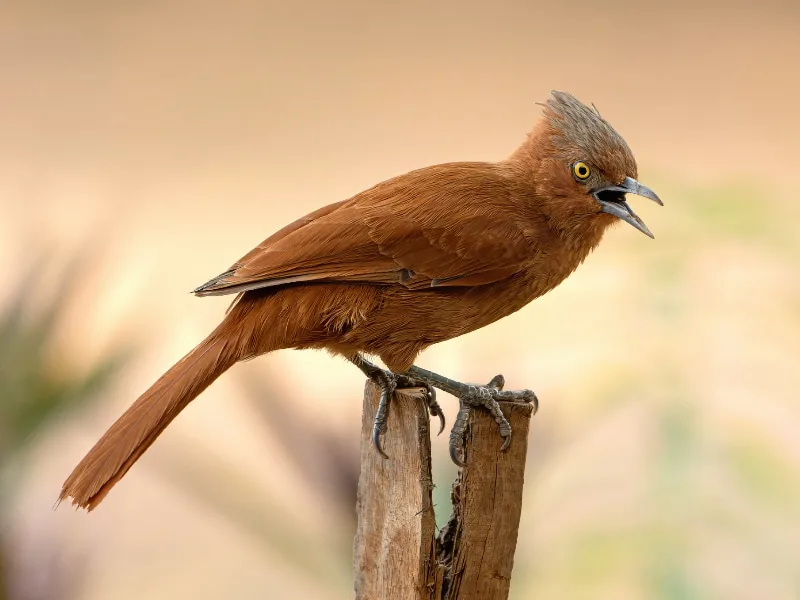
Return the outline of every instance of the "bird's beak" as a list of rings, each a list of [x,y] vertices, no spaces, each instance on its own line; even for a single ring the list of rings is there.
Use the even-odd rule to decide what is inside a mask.
[[[650,237],[655,238],[643,221],[638,217],[625,200],[625,194],[633,194],[648,198],[663,207],[663,203],[654,191],[630,177],[626,177],[621,184],[608,186],[594,190],[591,195],[600,203],[602,212],[616,216]]]

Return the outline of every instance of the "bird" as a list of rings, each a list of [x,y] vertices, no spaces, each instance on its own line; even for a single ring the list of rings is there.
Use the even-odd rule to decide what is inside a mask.
[[[432,416],[438,416],[444,429],[444,415],[434,395],[437,388],[459,398],[459,411],[450,438],[450,456],[463,467],[463,437],[471,409],[488,409],[497,421],[504,450],[511,441],[511,430],[498,401],[539,403],[531,390],[504,391],[504,378],[497,375],[487,386],[461,383],[414,365],[418,354],[429,346],[475,331],[515,312],[556,287],[586,259],[612,224],[623,221],[651,238],[653,234],[625,200],[630,193],[664,205],[655,192],[638,181],[637,161],[625,140],[598,111],[563,91],[550,92],[532,129],[512,153],[498,162],[454,162],[425,167],[391,178],[353,196],[318,209],[277,231],[226,270],[192,292],[197,296],[231,295],[234,299],[219,326],[147,389],[93,446],[65,481],[58,500],[92,511],[170,423],[198,395],[235,363],[281,349],[323,349],[350,360],[382,391],[371,437],[378,452],[386,456],[380,446],[395,389],[421,385],[428,392],[422,395]],[[376,366],[369,358],[378,357],[387,368]]]

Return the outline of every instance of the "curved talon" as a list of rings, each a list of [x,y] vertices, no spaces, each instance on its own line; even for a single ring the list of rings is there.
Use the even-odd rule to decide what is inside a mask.
[[[504,437],[504,441],[501,447],[501,452],[505,452],[509,448],[511,440],[511,433],[509,432],[510,433],[506,436],[502,436]]]
[[[459,456],[464,454],[464,438],[468,424],[471,408],[462,400],[460,400],[460,407],[454,424],[450,434],[449,447],[449,451],[451,459],[456,465],[463,468],[467,466],[464,460]]]
[[[455,440],[451,439],[449,446],[449,451],[451,459],[458,467],[464,468],[467,466],[465,462],[462,461],[459,455],[459,449],[456,444]]]
[[[493,377],[487,385],[488,387],[493,388],[499,390],[503,390],[505,384],[505,380],[503,374],[498,374]]]
[[[427,402],[429,410],[431,416],[438,416],[440,423],[440,428],[436,436],[441,435],[445,428],[446,424],[445,416],[436,399],[436,390],[430,385],[426,383],[427,397]]]
[[[437,431],[437,436],[441,434],[445,428],[446,424],[445,416],[439,407],[435,406],[430,406],[429,409],[430,415],[434,417],[438,417],[440,424],[440,428],[438,432]]]
[[[375,448],[378,452],[384,459],[388,459],[388,456],[382,448],[380,435],[382,433],[378,424],[373,425],[372,437],[372,441]]]
[[[381,443],[381,436],[386,430],[386,424],[388,416],[390,402],[396,386],[396,380],[392,374],[388,373],[387,374],[381,373],[377,378],[377,382],[381,389],[381,393],[373,424],[372,438],[373,444],[381,456],[385,459],[389,458],[383,449]]]
[[[440,428],[438,432],[437,431],[437,436],[441,435],[441,434],[444,430],[446,426],[446,422],[445,417],[443,413],[439,412],[438,415],[433,415],[439,417],[440,424]]]
[[[430,415],[439,417],[440,423],[440,429],[437,435],[440,435],[446,426],[446,422],[444,414],[436,399],[436,389],[429,383],[404,374],[394,375],[395,379],[396,389],[413,388],[422,387],[426,392],[424,401]]]

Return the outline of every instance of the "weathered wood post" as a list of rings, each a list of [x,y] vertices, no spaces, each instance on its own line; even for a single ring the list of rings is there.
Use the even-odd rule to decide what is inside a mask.
[[[529,425],[532,408],[529,404],[501,402],[502,409],[513,429],[512,443],[507,452],[501,452],[496,422],[487,412],[473,410],[465,444],[467,467],[460,470],[452,489],[453,513],[437,537],[431,495],[432,489],[429,417],[421,398],[422,390],[399,391],[391,406],[389,427],[383,437],[383,446],[390,458],[384,460],[371,446],[371,429],[379,398],[379,389],[369,382],[365,387],[361,440],[361,471],[358,488],[358,524],[354,547],[355,587],[356,600],[505,600],[508,595],[520,517]]]

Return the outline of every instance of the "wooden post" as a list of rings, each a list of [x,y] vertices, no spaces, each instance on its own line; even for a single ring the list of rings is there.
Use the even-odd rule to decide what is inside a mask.
[[[519,524],[531,405],[515,403],[501,403],[502,410],[513,428],[512,444],[507,452],[500,452],[501,441],[494,419],[485,411],[473,410],[465,442],[467,467],[460,470],[452,489],[454,512],[437,537],[431,497],[432,486],[429,417],[421,399],[422,390],[399,391],[392,402],[387,431],[382,438],[389,460],[383,459],[372,446],[371,429],[379,398],[379,390],[368,381],[365,391],[361,441],[361,472],[358,488],[358,523],[354,546],[356,600],[505,600],[508,595]]]
[[[435,521],[431,498],[432,486],[429,417],[422,399],[423,390],[406,390],[396,393],[390,408],[387,430],[383,437],[383,447],[390,459],[383,459],[372,445],[371,433],[380,393],[377,386],[368,381],[364,396],[361,442],[361,471],[359,480],[357,505],[358,523],[354,546],[355,588],[357,600],[376,600],[429,598],[423,594],[428,588],[430,577],[426,571],[434,551]]]

